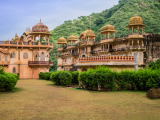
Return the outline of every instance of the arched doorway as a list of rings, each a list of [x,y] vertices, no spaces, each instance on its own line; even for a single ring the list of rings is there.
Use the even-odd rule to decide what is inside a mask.
[[[82,57],[87,57],[84,55],[82,55]]]
[[[110,49],[112,49],[112,45],[110,43],[109,48]]]
[[[41,52],[40,57],[40,61],[45,61],[45,53],[43,52]]]
[[[34,61],[39,61],[39,57],[38,52],[35,52],[34,55]]]
[[[85,68],[83,68],[82,71],[87,71],[87,69]]]

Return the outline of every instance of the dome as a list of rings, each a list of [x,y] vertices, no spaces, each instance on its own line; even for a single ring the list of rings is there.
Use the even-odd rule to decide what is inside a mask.
[[[133,17],[129,19],[129,25],[138,24],[143,24],[143,19],[141,17],[137,16],[137,15],[136,13],[134,17],[133,15]]]
[[[108,30],[115,30],[114,26],[107,23],[106,25],[101,28],[101,31]]]
[[[72,35],[70,35],[67,39],[67,41],[77,41],[77,40],[76,36]]]
[[[66,44],[67,43],[65,38],[64,37],[60,37],[58,40],[57,44]]]
[[[11,39],[13,40],[20,40],[20,37],[16,34],[14,38]]]
[[[31,31],[30,30],[26,30],[25,33],[27,36]]]
[[[47,30],[49,30],[47,26],[42,23],[41,24],[41,19],[40,22],[32,27],[32,32],[50,32]]]
[[[93,31],[91,30],[86,30],[79,35],[82,36],[82,35],[86,37],[92,36],[90,37],[95,37],[95,35]]]

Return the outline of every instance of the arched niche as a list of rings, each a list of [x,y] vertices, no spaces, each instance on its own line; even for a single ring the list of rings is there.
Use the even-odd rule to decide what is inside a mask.
[[[23,59],[28,59],[28,53],[24,53],[23,55]]]
[[[38,52],[34,52],[34,61],[39,61],[39,56]]]
[[[45,52],[41,52],[40,55],[40,61],[45,61]]]
[[[14,67],[13,66],[12,73],[16,73],[16,68]]]

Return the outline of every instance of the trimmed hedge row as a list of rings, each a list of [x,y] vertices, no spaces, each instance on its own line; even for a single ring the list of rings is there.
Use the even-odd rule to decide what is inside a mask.
[[[77,71],[72,72],[68,71],[58,71],[56,72],[43,72],[45,73],[41,72],[40,71],[39,78],[40,79],[49,80],[53,81],[56,85],[60,85],[64,86],[69,85],[72,83],[76,84],[80,83],[78,81],[79,72]]]
[[[0,91],[11,91],[13,89],[17,82],[19,78],[19,76],[15,74],[10,73],[6,73],[4,70],[4,68],[0,67]]]
[[[111,69],[103,66],[99,66],[95,69],[90,69],[87,71],[81,72],[79,76],[79,80],[85,88],[85,89],[98,90],[98,84],[103,89],[111,90],[111,91],[127,89],[130,87],[131,84],[131,89],[136,91],[139,90],[148,90],[151,88],[156,88],[160,87],[160,74],[159,70],[144,69],[142,70],[134,71],[130,71],[126,70],[119,72],[115,71],[111,71]]]

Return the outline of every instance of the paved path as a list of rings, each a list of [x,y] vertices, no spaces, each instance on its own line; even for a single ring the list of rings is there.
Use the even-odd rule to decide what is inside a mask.
[[[38,80],[19,80],[16,86],[18,89],[17,91],[8,93],[0,92],[0,120],[41,120],[90,120],[88,119],[95,120],[133,120],[137,119],[154,120],[160,120],[160,99],[156,100],[151,100],[145,97],[145,93],[135,92],[91,92],[82,90],[78,90],[71,88],[59,87],[51,85],[52,84],[50,81]]]

